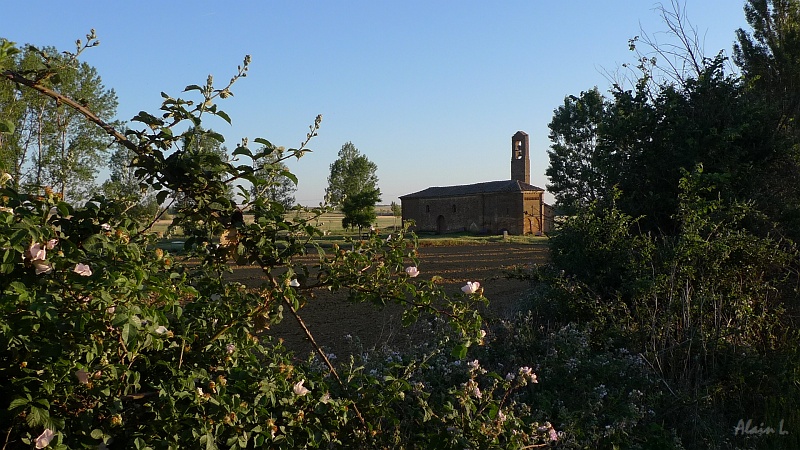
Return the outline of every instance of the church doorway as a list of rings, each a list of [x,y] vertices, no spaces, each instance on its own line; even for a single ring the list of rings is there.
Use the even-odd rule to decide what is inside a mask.
[[[445,233],[447,229],[445,219],[443,215],[439,215],[437,219],[436,226],[437,230],[436,231],[437,234],[441,234]]]

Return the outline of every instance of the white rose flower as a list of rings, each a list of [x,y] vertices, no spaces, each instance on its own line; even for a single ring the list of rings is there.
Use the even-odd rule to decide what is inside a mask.
[[[408,266],[410,267],[406,267],[405,271],[408,276],[412,278],[417,277],[420,273],[417,267],[415,266]]]
[[[82,263],[78,263],[73,270],[73,271],[79,275],[87,277],[92,275],[92,272],[90,266]]]
[[[44,432],[35,439],[35,449],[42,449],[48,446],[55,435],[54,431],[48,428],[44,430]]]
[[[35,269],[35,272],[37,275],[50,273],[52,270],[52,266],[49,265],[46,261],[40,260],[36,260],[32,262],[32,263]]]
[[[301,380],[293,386],[293,391],[296,395],[301,396],[307,395],[311,391],[303,386],[305,380]]]
[[[466,294],[473,294],[478,291],[480,287],[480,283],[476,281],[477,282],[467,282],[467,284],[460,289]]]

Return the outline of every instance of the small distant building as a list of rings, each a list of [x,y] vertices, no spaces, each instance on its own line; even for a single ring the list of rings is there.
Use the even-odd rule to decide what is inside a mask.
[[[414,230],[441,233],[468,231],[476,233],[499,234],[504,231],[516,235],[531,234],[540,235],[550,231],[553,226],[553,208],[543,202],[544,189],[530,185],[529,135],[519,130],[512,138],[511,179],[456,186],[430,187],[421,191],[401,196],[402,215],[403,221],[411,220],[415,222]]]

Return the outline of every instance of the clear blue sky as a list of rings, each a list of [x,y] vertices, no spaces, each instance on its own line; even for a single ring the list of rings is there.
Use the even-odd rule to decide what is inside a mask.
[[[595,86],[605,93],[610,85],[608,74],[635,60],[627,41],[643,31],[663,41],[664,25],[650,0],[485,1],[255,1],[54,1],[32,0],[6,3],[0,21],[0,36],[20,44],[51,45],[66,50],[74,49],[74,41],[95,27],[102,45],[86,52],[84,60],[97,68],[106,86],[115,89],[119,99],[118,118],[128,120],[140,110],[156,112],[162,90],[176,97],[187,84],[203,84],[209,73],[221,84],[228,80],[247,53],[253,56],[249,75],[234,86],[234,97],[219,104],[233,119],[232,127],[223,122],[208,125],[223,134],[230,150],[244,137],[263,137],[278,145],[298,147],[317,114],[323,114],[322,130],[310,146],[314,151],[290,167],[301,180],[296,197],[301,204],[315,205],[322,200],[330,166],[342,145],[350,141],[376,164],[385,205],[405,194],[429,187],[508,179],[510,175],[510,138],[518,129],[531,135],[532,184],[545,188],[549,144],[547,125],[566,95],[576,95]],[[707,56],[723,50],[730,56],[736,28],[747,28],[742,9],[745,0],[685,0],[686,13],[704,41]]]

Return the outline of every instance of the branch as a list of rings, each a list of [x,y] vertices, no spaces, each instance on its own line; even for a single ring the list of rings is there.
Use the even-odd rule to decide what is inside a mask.
[[[334,377],[346,392],[347,388],[340,378],[334,367],[322,349],[316,342],[313,336],[298,313],[293,304],[284,296],[284,301],[316,351],[321,357],[330,370]],[[366,427],[366,423],[357,406],[353,399],[353,408],[362,425]]]
[[[0,72],[1,76],[13,82],[21,84],[37,91],[46,96],[68,105],[74,109],[101,128],[119,143],[138,154],[142,154],[140,148],[112,126],[101,119],[85,106],[68,97],[42,85],[38,81],[29,79],[17,72],[9,70]]]

